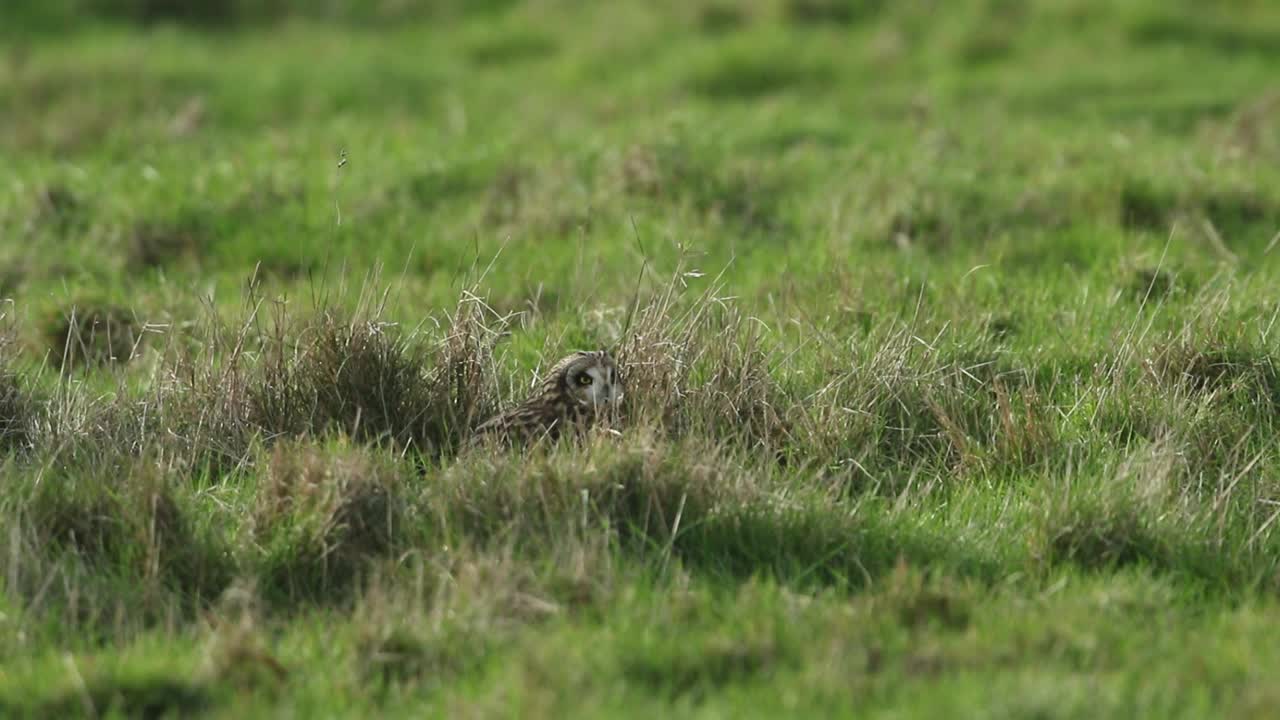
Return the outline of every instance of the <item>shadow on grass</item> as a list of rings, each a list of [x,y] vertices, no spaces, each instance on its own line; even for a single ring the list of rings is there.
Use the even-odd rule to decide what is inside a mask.
[[[837,586],[852,589],[863,589],[891,573],[902,562],[989,583],[1013,571],[975,548],[966,547],[949,538],[930,534],[880,516],[869,516],[853,520],[816,510],[776,513],[747,509],[740,512],[717,514],[681,532],[672,545],[675,554],[686,568],[714,576],[720,575],[741,580],[764,575],[793,587]]]
[[[690,88],[698,94],[713,100],[751,100],[786,91],[809,90],[824,90],[836,83],[837,73],[831,66],[806,62],[776,54],[772,56],[761,56],[755,53],[737,53],[718,58],[715,63],[697,72],[690,80]]]
[[[214,705],[214,696],[201,685],[170,678],[141,678],[137,679],[102,679],[93,681],[86,687],[67,690],[55,697],[35,702],[12,701],[7,705],[0,699],[0,715],[7,717],[86,718],[119,717],[153,719],[177,717],[191,717],[209,710]]]
[[[1138,45],[1173,45],[1202,48],[1226,55],[1233,56],[1246,54],[1275,55],[1280,52],[1280,33],[1261,27],[1254,27],[1218,22],[1205,22],[1203,18],[1167,16],[1150,18],[1134,26],[1130,32],[1130,39]]]

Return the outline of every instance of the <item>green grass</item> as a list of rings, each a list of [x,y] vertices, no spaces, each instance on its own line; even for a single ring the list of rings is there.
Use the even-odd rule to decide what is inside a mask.
[[[696,716],[1267,717],[1279,698],[1271,678],[1280,619],[1280,344],[1274,323],[1280,311],[1280,12],[1266,2],[1041,0],[934,3],[855,1],[253,3],[68,0],[9,3],[0,31],[0,533],[0,716]],[[573,348],[614,348],[628,384],[621,430],[521,450],[469,445],[473,426],[528,391],[536,372]]]

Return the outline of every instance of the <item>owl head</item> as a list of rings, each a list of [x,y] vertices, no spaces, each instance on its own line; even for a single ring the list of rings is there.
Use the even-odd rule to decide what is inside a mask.
[[[616,406],[623,398],[623,383],[615,361],[605,350],[595,351],[579,351],[560,360],[547,374],[547,383],[553,384],[557,395],[588,411],[600,412]]]
[[[613,415],[623,397],[623,382],[615,361],[606,351],[576,352],[561,359],[547,371],[537,391],[522,403],[482,423],[476,430],[476,438],[496,434],[511,439],[557,437],[570,428],[581,429]]]

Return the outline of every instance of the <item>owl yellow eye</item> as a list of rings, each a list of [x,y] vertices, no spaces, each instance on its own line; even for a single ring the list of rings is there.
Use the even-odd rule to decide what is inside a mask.
[[[578,377],[578,383],[583,386],[588,386],[592,384],[593,380],[592,376],[586,373],[584,373]]]

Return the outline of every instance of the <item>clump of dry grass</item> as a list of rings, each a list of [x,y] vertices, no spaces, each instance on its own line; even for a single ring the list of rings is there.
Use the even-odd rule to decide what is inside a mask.
[[[530,626],[558,621],[577,613],[605,612],[615,606],[618,586],[624,584],[623,573],[635,572],[621,567],[607,532],[588,536],[566,535],[534,552],[516,532],[488,544],[466,537],[434,538],[431,552],[420,552],[380,563],[352,611],[356,629],[353,674],[380,689],[406,684],[437,688],[479,667],[488,657]]]
[[[0,328],[0,453],[29,448],[33,440],[38,409],[38,404],[24,384],[22,375],[12,368],[15,357],[14,344],[8,327]]]
[[[772,355],[759,325],[720,296],[721,287],[716,283],[691,302],[682,302],[680,295],[685,283],[685,270],[679,268],[669,285],[636,311],[617,351],[619,366],[629,389],[623,412],[629,422],[662,426],[671,437],[707,435],[774,453],[779,452],[790,438],[786,416],[789,401],[768,367]]]
[[[650,143],[629,147],[606,169],[618,191],[636,201],[665,202],[682,205],[712,221],[733,227],[737,232],[768,236],[785,228],[786,224],[778,199],[781,182],[767,167],[745,165],[731,158],[719,157],[722,152],[678,135]],[[757,73],[762,67],[749,67],[747,87],[741,87],[731,71],[727,76],[715,71],[695,83],[712,94],[732,95],[741,90],[750,93],[762,88],[753,88],[755,78],[766,86],[801,80],[805,72],[788,67],[777,73]]]
[[[39,533],[40,543],[52,548],[73,551],[91,562],[98,559],[108,559],[129,541],[131,533],[118,498],[109,493],[105,485],[100,483],[88,483],[78,486],[65,481],[55,481],[40,485],[40,490],[31,498],[27,510],[27,525]],[[157,503],[157,507],[162,507],[160,528],[169,524],[162,519],[169,514],[169,503]]]
[[[1045,528],[1044,546],[1049,562],[1070,562],[1093,568],[1128,565],[1144,561],[1157,563],[1167,551],[1158,534],[1152,531],[1139,509],[1131,504],[1109,505],[1092,503],[1085,505],[1073,505],[1055,520],[1054,524]]]
[[[10,372],[0,371],[0,449],[5,451],[27,447],[30,441],[28,422],[31,414],[31,403],[20,384],[16,375]]]
[[[526,551],[556,549],[562,543],[580,543],[602,531],[610,540],[637,547],[669,547],[683,531],[719,513],[731,513],[750,504],[769,506],[774,480],[768,464],[761,468],[748,467],[712,441],[693,439],[681,443],[664,440],[649,429],[632,427],[621,442],[604,432],[567,455],[541,446],[524,455],[477,453],[445,469],[433,483],[432,511],[441,527],[459,535],[452,542],[468,541],[484,547],[511,542]],[[583,462],[592,470],[583,474]]]
[[[929,629],[938,625],[952,629],[962,629],[968,625],[972,614],[973,596],[972,588],[965,587],[946,576],[931,576],[923,569],[911,566],[904,558],[899,558],[885,584],[883,593],[872,597],[872,604],[883,603],[886,610],[897,614],[901,624],[907,627]]]
[[[1227,343],[1196,341],[1184,337],[1157,350],[1145,365],[1155,382],[1166,388],[1173,387],[1200,396],[1219,394],[1241,393],[1248,407],[1265,414],[1274,413],[1280,406],[1280,371],[1276,366],[1275,358],[1268,353],[1252,348]]]
[[[305,328],[290,360],[273,365],[259,375],[251,399],[251,416],[256,424],[275,434],[294,436],[336,431],[364,441],[390,440],[404,444],[412,440],[414,423],[426,409],[423,396],[425,363],[391,326],[360,318],[341,318],[327,311]]]
[[[451,453],[467,439],[473,426],[492,413],[496,398],[492,351],[499,333],[485,321],[480,301],[468,295],[433,333],[410,331],[382,320],[382,308],[362,298],[354,310],[344,311],[334,304],[321,303],[313,315],[299,318],[278,305],[269,321],[263,321],[262,305],[252,298],[246,316],[233,326],[213,314],[191,328],[169,334],[140,392],[122,381],[116,394],[91,399],[62,382],[48,423],[58,436],[57,444],[78,452],[110,451],[130,455],[157,448],[173,462],[184,462],[193,476],[214,480],[249,468],[255,446],[283,439],[343,435],[355,441],[435,457]]]
[[[1208,525],[1184,502],[1186,489],[1175,483],[1176,459],[1168,445],[1135,452],[1120,465],[1103,469],[1096,477],[1083,481],[1057,483],[1043,490],[1044,497],[1037,505],[1037,515],[1031,536],[1032,557],[1046,567],[1067,563],[1090,569],[1098,569],[1140,564],[1157,566],[1179,562],[1191,563],[1195,555],[1195,545]]]
[[[57,234],[65,235],[85,229],[89,215],[86,201],[69,187],[63,184],[54,183],[38,188],[31,200],[31,214],[28,230],[44,226],[51,229]]]
[[[685,278],[679,272],[666,288],[636,310],[617,352],[630,393],[624,411],[629,423],[659,426],[672,437],[701,436],[760,451],[783,461],[833,468],[879,482],[885,474],[915,469],[988,469],[1031,466],[1048,456],[1056,441],[1054,423],[1032,375],[1007,366],[987,337],[962,342],[942,334],[923,340],[914,327],[900,326],[859,339],[837,338],[818,327],[805,327],[803,351],[782,347],[782,332],[740,312],[715,284],[694,299],[683,296]]]
[[[592,207],[596,199],[590,186],[584,183],[581,168],[564,162],[531,164],[519,163],[505,164],[495,169],[485,183],[483,210],[479,220],[504,236],[525,237],[561,237],[580,233],[590,228],[593,221]]]
[[[130,235],[125,262],[128,269],[142,271],[163,267],[183,261],[197,259],[208,243],[207,232],[197,223],[190,219],[177,222],[144,222],[134,227]]]
[[[83,302],[57,314],[48,324],[45,333],[51,349],[50,359],[55,366],[61,368],[75,368],[127,362],[134,357],[143,339],[143,326],[132,310],[111,303]]]
[[[250,525],[252,542],[263,549],[263,592],[290,597],[322,597],[326,591],[351,590],[368,561],[393,551],[404,529],[405,508],[402,502],[402,477],[393,463],[367,450],[341,443],[329,447],[297,442],[280,442],[271,450],[257,493]]]
[[[11,531],[6,540],[11,544],[1,563],[9,592],[31,604],[31,611],[53,609],[86,625],[101,624],[119,630],[187,617],[207,599],[217,596],[231,579],[234,563],[220,537],[199,524],[182,492],[180,471],[157,457],[135,458],[102,455],[93,459],[77,458],[61,466],[50,462],[35,478],[21,474],[0,500],[0,512]],[[47,581],[56,574],[65,580],[52,588]]]
[[[433,412],[422,418],[419,431],[424,440],[438,448],[455,449],[469,436],[471,429],[492,415],[497,410],[497,393],[494,372],[494,348],[501,335],[501,323],[496,327],[486,321],[482,304],[472,291],[464,293],[453,313],[448,316],[443,339],[435,348],[431,365],[427,373],[425,393],[431,400]]]
[[[792,405],[798,456],[822,463],[862,487],[869,483],[890,491],[922,470],[931,476],[940,471],[1009,471],[1032,466],[1045,458],[1055,443],[1055,427],[1030,375],[1009,367],[997,353],[988,351],[989,338],[971,339],[967,345],[943,337],[921,338],[912,328],[901,325],[858,340],[834,340],[819,333],[807,393]]]
[[[1273,353],[1266,345],[1246,336],[1238,327],[1220,325],[1216,320],[1201,319],[1190,322],[1171,335],[1124,345],[1113,359],[1109,374],[1099,382],[1094,423],[1116,443],[1129,448],[1156,444],[1172,448],[1171,476],[1180,485],[1200,491],[1214,491],[1243,481],[1256,482],[1259,462],[1274,454],[1267,440],[1280,420],[1280,377]]]
[[[339,432],[363,442],[386,443],[434,455],[455,447],[465,438],[471,426],[491,410],[491,353],[495,334],[485,326],[482,314],[475,301],[463,300],[449,320],[443,339],[429,345],[423,339],[381,319],[381,307],[367,305],[346,316],[326,309],[293,337],[284,329],[277,330],[266,359],[251,380],[248,421],[271,435],[302,436]]]
[[[479,666],[495,645],[528,625],[559,618],[584,595],[573,590],[587,585],[595,591],[610,581],[613,572],[607,561],[608,550],[597,545],[578,545],[572,554],[554,555],[548,571],[540,573],[511,546],[480,553],[463,544],[430,559],[417,558],[376,576],[357,602],[353,615],[357,626],[355,669],[357,676],[385,687],[407,682],[439,686]],[[575,578],[583,583],[569,587],[564,578]]]
[[[271,651],[262,622],[263,609],[252,583],[239,582],[231,584],[204,617],[204,656],[200,673],[204,682],[246,690],[277,687],[288,678],[289,670]]]

